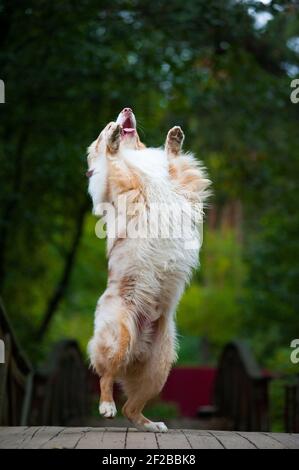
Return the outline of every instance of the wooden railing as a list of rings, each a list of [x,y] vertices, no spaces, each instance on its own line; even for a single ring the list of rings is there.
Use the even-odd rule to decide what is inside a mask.
[[[88,370],[76,341],[72,340],[64,340],[55,345],[45,367],[35,374],[34,385],[34,392],[30,424],[35,425],[84,425],[88,414],[89,409]]]
[[[76,340],[64,340],[55,345],[44,367],[39,370],[34,370],[22,351],[16,339],[2,303],[0,301],[0,339],[4,341],[5,362],[0,364],[0,426],[7,425],[11,426],[24,425],[84,425],[89,409],[88,370]]]
[[[215,384],[215,394],[214,396],[217,415],[225,418],[230,422],[230,426],[232,430],[261,431],[269,431],[268,385],[270,377],[265,375],[258,366],[250,351],[244,342],[240,341],[234,341],[225,346],[219,361]]]
[[[0,299],[0,337],[4,344],[4,363],[0,363],[0,425],[23,425],[27,424],[30,410],[33,381],[33,371],[31,366],[18,344],[7,316],[3,305]]]
[[[291,433],[299,433],[299,375],[294,378],[294,382],[286,385],[285,390],[285,408],[284,412],[285,424],[285,431]]]
[[[5,363],[0,365],[0,425],[84,425],[89,412],[88,370],[76,341],[72,340],[65,340],[56,344],[44,368],[34,372],[32,367],[21,350],[15,338],[2,304],[0,304],[0,337],[5,341]],[[235,341],[230,343],[224,348],[218,366],[215,384],[214,399],[216,414],[225,419],[232,430],[263,431],[269,430],[268,397],[268,389],[269,377],[262,372],[244,343],[239,341]],[[295,388],[291,388],[287,390],[286,421],[289,430],[298,432],[298,383]]]

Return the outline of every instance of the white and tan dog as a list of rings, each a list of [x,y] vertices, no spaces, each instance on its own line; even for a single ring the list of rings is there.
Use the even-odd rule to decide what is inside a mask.
[[[109,123],[88,149],[88,160],[89,192],[93,201],[94,214],[104,214],[107,228],[108,286],[96,305],[94,335],[89,344],[90,361],[100,378],[101,393],[99,411],[106,418],[114,418],[116,411],[113,395],[113,382],[120,382],[127,397],[122,413],[140,430],[164,432],[168,429],[163,422],[153,422],[143,416],[142,411],[146,403],[160,392],[176,359],[176,331],[174,319],[176,307],[193,269],[197,266],[201,237],[199,229],[202,219],[202,204],[208,193],[206,189],[209,183],[199,162],[190,154],[182,154],[183,131],[177,126],[169,130],[164,149],[147,148],[141,142],[137,133],[135,116],[130,108],[125,108],[119,115],[116,122]],[[158,209],[158,217],[151,217],[152,208]],[[146,235],[137,230],[146,228]],[[107,203],[113,210],[107,209]]]

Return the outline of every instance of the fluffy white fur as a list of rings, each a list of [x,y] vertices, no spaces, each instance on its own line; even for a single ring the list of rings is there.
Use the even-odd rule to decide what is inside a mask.
[[[98,215],[103,215],[102,203],[109,203],[115,212],[106,214],[107,231],[108,287],[98,301],[95,314],[94,334],[89,344],[89,352],[91,363],[101,378],[101,390],[100,413],[106,417],[113,417],[116,412],[112,394],[113,382],[117,380],[122,384],[127,400],[123,412],[138,429],[163,432],[167,430],[165,423],[153,423],[142,415],[142,410],[147,401],[159,393],[165,382],[172,364],[176,359],[176,332],[174,319],[176,307],[192,272],[198,263],[198,256],[201,243],[199,227],[202,221],[202,203],[208,194],[206,189],[209,184],[201,166],[192,154],[182,154],[181,147],[184,136],[179,126],[169,130],[164,149],[146,148],[140,141],[135,128],[136,121],[132,112],[126,108],[119,116],[117,122],[108,124],[88,150],[88,161],[90,174],[89,190],[93,203],[93,212]],[[169,228],[169,235],[166,239],[137,236],[130,238],[126,232],[128,225],[132,228],[143,226],[150,230]],[[180,226],[182,217],[191,217],[192,225],[180,236],[173,236],[173,232]],[[150,211],[158,205],[162,206],[157,226],[153,227]],[[117,236],[114,229],[118,225]],[[126,224],[122,221],[125,214]]]

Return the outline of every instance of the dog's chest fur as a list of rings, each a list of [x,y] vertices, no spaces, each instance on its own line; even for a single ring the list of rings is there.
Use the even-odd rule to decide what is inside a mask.
[[[140,181],[140,187],[118,195],[113,201],[113,210],[106,216],[107,230],[107,249],[109,260],[109,284],[105,296],[120,296],[128,307],[138,313],[139,318],[144,318],[154,321],[165,311],[173,311],[192,270],[198,264],[199,238],[199,232],[187,228],[188,224],[184,224],[184,216],[194,222],[198,215],[198,210],[183,196],[177,192],[175,187],[169,176],[168,160],[164,151],[160,149],[145,149],[141,151],[125,150],[118,158]],[[99,173],[92,178],[99,178],[99,183],[103,184],[103,173]],[[130,227],[134,229],[128,237],[125,229]],[[146,322],[142,319],[141,324],[146,326]],[[92,187],[97,186],[93,180]],[[191,240],[192,246],[187,248]],[[124,225],[124,210],[126,214]],[[118,234],[114,235],[117,228]],[[142,231],[140,236],[140,227]]]

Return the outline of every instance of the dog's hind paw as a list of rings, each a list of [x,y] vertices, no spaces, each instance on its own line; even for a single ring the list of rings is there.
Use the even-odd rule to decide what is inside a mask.
[[[114,402],[110,402],[104,401],[100,403],[99,408],[99,412],[103,417],[108,418],[114,418],[117,412],[117,410]]]
[[[153,432],[157,432],[164,433],[168,431],[168,429],[164,422],[154,422],[150,421],[145,423],[144,423],[141,425],[136,425],[137,429],[141,430],[142,431]]]

